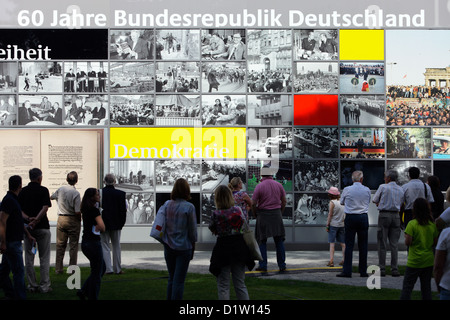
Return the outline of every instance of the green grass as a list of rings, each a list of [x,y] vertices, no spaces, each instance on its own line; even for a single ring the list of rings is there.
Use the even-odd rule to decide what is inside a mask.
[[[294,280],[280,280],[274,279],[269,276],[247,277],[246,282],[251,300],[304,300],[308,301],[317,300],[398,300],[400,296],[400,290],[394,289],[377,289],[371,290],[365,287],[360,287]],[[167,272],[150,270],[134,269],[126,269],[122,275],[105,275],[102,280],[99,300],[165,300],[167,280]],[[216,278],[209,274],[200,274],[188,273],[185,284],[184,300],[217,300]],[[28,300],[77,300],[76,291],[67,288],[66,282],[70,275],[66,274],[55,275],[53,267],[50,271],[53,291],[47,294],[35,293],[28,293]],[[90,273],[89,268],[81,268],[81,285]],[[413,299],[420,300],[420,292],[413,292]],[[231,299],[235,299],[233,287],[231,289]]]

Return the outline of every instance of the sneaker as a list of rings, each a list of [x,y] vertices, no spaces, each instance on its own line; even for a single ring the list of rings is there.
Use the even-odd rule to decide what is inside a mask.
[[[392,277],[400,277],[401,276],[399,272],[398,271],[394,271],[391,273]]]

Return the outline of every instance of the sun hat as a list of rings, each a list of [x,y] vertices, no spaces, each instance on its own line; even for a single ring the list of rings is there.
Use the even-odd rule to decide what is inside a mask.
[[[329,194],[336,195],[340,195],[340,194],[339,190],[335,187],[329,187],[331,188],[327,191]]]

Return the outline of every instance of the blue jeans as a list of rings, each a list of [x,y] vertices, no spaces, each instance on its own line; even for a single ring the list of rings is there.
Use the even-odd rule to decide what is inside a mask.
[[[167,288],[167,300],[182,300],[184,291],[184,284],[190,261],[192,257],[192,249],[186,250],[176,250],[172,249],[166,245],[164,245],[164,253],[165,259],[169,274],[169,278]]]
[[[275,243],[276,253],[277,263],[280,270],[286,268],[285,257],[284,237],[273,237]],[[259,261],[259,268],[267,269],[267,239],[259,241],[259,246],[263,260]]]
[[[344,221],[345,225],[345,253],[343,269],[343,273],[347,275],[352,275],[352,267],[353,251],[355,243],[355,235],[358,239],[359,259],[359,272],[362,276],[367,274],[367,265],[368,243],[368,227],[369,227],[367,214],[347,214]]]
[[[450,300],[450,290],[447,290],[441,287],[440,290],[440,300]]]
[[[420,280],[420,285],[422,300],[432,300],[432,293],[431,284],[433,271],[433,267],[415,268],[406,266],[405,271],[402,290],[400,300],[411,300],[411,294],[414,288],[416,282],[419,277]]]
[[[3,289],[7,298],[22,300],[26,299],[26,294],[24,274],[24,267],[22,247],[22,241],[14,241],[12,242],[7,242],[6,247],[6,251],[7,252],[3,253],[2,260],[0,267],[0,285]],[[11,282],[9,275],[11,271],[13,275],[13,282]]]
[[[83,240],[81,246],[82,252],[88,259],[90,263],[91,272],[89,276],[85,281],[81,289],[84,295],[86,295],[89,300],[97,300],[99,293],[101,284],[101,280],[106,268],[104,263],[102,249],[100,240]]]

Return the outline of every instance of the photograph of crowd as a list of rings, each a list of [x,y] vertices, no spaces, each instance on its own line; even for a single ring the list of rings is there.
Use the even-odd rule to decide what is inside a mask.
[[[64,92],[97,93],[104,93],[109,91],[108,70],[108,62],[94,62],[76,61],[74,62],[64,62]]]
[[[172,126],[197,126],[201,125],[201,117],[200,96],[182,95],[157,95],[155,102],[155,124],[159,126],[163,125]]]
[[[293,88],[295,93],[315,94],[334,93],[338,93],[338,64],[333,62],[294,62],[293,83]]]
[[[293,158],[292,135],[292,129],[288,127],[284,128],[248,128],[247,132],[248,140],[248,144],[247,146],[248,152],[247,159],[284,159]]]
[[[201,112],[202,118],[202,125],[207,126],[225,126],[229,125],[238,126],[246,126],[246,116],[247,112],[245,95],[204,95],[202,98],[202,108]]]
[[[330,200],[327,194],[321,193],[296,193],[295,195],[294,222],[296,225],[301,224],[309,224],[326,225],[327,221],[329,205]]]
[[[64,95],[64,108],[65,112],[64,125],[104,125],[108,124],[108,115],[109,111],[108,102],[108,96],[104,95]]]
[[[110,65],[110,91],[113,93],[153,93],[155,90],[155,77],[154,79],[155,65],[151,62],[112,62]]]
[[[1,62],[0,65],[0,93],[16,93],[18,88],[18,67],[16,62]]]
[[[209,60],[246,60],[247,50],[245,35],[246,34],[245,29],[203,29],[201,32],[201,49],[202,59]]]
[[[156,59],[161,60],[200,60],[200,30],[192,29],[181,30],[173,29],[159,30],[159,29],[155,31],[156,39],[155,51]]]
[[[345,125],[358,126],[356,125],[369,126],[385,126],[385,109],[386,101],[384,95],[340,95],[339,101],[340,119],[340,124]]]
[[[139,60],[154,59],[155,50],[154,37],[154,33],[153,29],[116,30],[112,29],[110,32],[110,44],[109,55],[111,60]]]
[[[334,127],[317,127],[313,128],[294,128],[293,136],[294,140],[293,149],[294,147],[294,157],[297,159],[309,159],[332,158],[338,158],[339,146],[338,129]]]
[[[361,160],[345,160],[340,162],[341,190],[348,186],[353,185],[352,176],[353,171],[363,171],[363,185],[367,186],[371,190],[377,190],[380,184],[384,183],[385,166],[385,162],[382,160],[373,160],[369,161]]]
[[[372,62],[341,62],[339,68],[339,83],[340,93],[345,94],[384,94],[385,90],[385,79],[384,81],[385,68],[384,63],[378,62],[370,63]]]
[[[210,192],[214,192],[217,186],[222,185],[228,185],[234,177],[239,177],[243,183],[242,191],[246,191],[246,160],[231,160],[229,161],[202,161],[202,177],[201,181],[202,185],[202,191]]]
[[[62,95],[19,95],[18,121],[18,125],[48,126],[61,125],[63,121],[63,113],[62,109],[63,103],[63,99]]]
[[[341,158],[348,158],[371,159],[384,158],[385,154],[385,137],[384,128],[367,128],[358,127],[354,128],[340,128],[340,154]]]
[[[289,126],[293,124],[293,100],[291,95],[281,94],[262,94],[258,95],[247,95],[248,111],[247,121],[249,126]]]
[[[398,171],[398,177],[397,184],[402,185],[410,181],[408,171],[410,167],[416,167],[420,169],[420,178],[423,182],[427,182],[428,177],[432,175],[432,168],[431,161],[421,160],[388,160],[387,162],[386,169],[388,170],[392,169]]]
[[[293,176],[292,169],[293,164],[292,160],[271,160],[265,161],[253,160],[249,160],[247,166],[247,173],[248,177],[247,182],[247,189],[249,193],[253,192],[256,186],[261,180],[261,170],[264,168],[262,167],[271,169],[274,172],[272,176],[274,180],[280,182],[287,193],[293,191],[292,174]]]
[[[331,30],[320,30],[307,29],[303,30],[294,30],[294,60],[337,60],[338,56],[338,30],[335,29]]]
[[[448,128],[433,128],[433,158],[436,159],[449,159],[450,157],[450,129]]]
[[[17,124],[17,111],[16,96],[14,95],[0,95],[0,126],[9,126]]]
[[[156,212],[155,203],[155,195],[152,193],[143,193],[127,192],[126,195],[127,210],[126,219],[126,225],[141,224],[152,224],[154,220]]]
[[[244,62],[206,62],[202,64],[202,73],[201,88],[203,93],[229,92],[240,93],[245,93],[246,63]]]
[[[110,95],[110,125],[139,125],[141,126],[154,125],[155,120],[154,111],[154,99],[152,95]]]
[[[146,160],[110,160],[110,172],[114,174],[116,178],[116,188],[128,192],[147,192],[153,190],[154,184],[154,162]]]
[[[199,92],[200,66],[199,62],[183,62],[156,62],[156,81],[155,88],[156,92]]]
[[[295,188],[294,191],[321,192],[327,191],[330,187],[339,185],[339,161],[320,160],[318,161],[294,161],[294,184]]]
[[[431,158],[432,154],[431,148],[432,144],[431,132],[431,128],[414,128],[407,127],[403,128],[386,128],[386,152],[388,158],[419,158],[424,159]]]
[[[19,61],[18,71],[19,75],[19,92],[24,93],[35,93],[39,92],[52,93],[61,93],[63,87],[62,66],[62,62],[36,61],[31,62]],[[16,71],[17,76],[17,65],[15,65]],[[11,69],[12,65],[10,65]]]
[[[190,186],[191,192],[197,192],[200,190],[201,178],[201,164],[199,161],[183,160],[159,160],[155,162],[155,179],[156,191],[161,192],[171,192],[174,184],[178,178],[183,178],[187,180]]]

